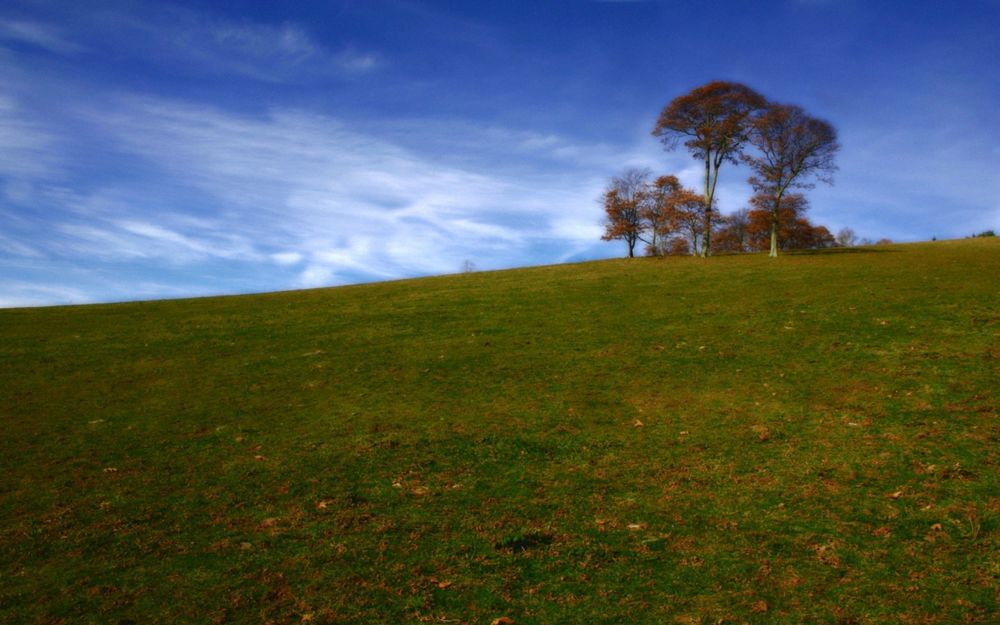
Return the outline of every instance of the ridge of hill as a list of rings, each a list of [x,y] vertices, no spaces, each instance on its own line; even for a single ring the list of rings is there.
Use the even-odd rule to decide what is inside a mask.
[[[761,256],[616,260],[252,296],[0,311],[0,622],[488,623],[505,615],[515,623],[882,623],[995,622],[1000,612],[1000,401],[1000,241],[978,239],[785,255],[774,261]]]

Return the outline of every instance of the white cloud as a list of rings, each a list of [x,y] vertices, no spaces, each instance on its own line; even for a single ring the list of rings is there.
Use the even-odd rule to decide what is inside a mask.
[[[382,59],[373,52],[361,52],[349,46],[337,54],[333,55],[333,59],[338,67],[348,73],[360,74],[375,70],[383,64]]]
[[[380,58],[373,52],[359,51],[349,44],[338,51],[331,51],[315,41],[302,26],[287,23],[278,26],[197,19],[185,21],[176,41],[184,42],[182,54],[192,55],[207,66],[220,71],[236,73],[263,80],[280,82],[311,73],[339,73],[354,75],[372,71],[380,65]]]
[[[85,221],[77,219],[57,222],[53,226],[54,236],[50,236],[46,243],[50,252],[62,255],[77,256],[108,261],[156,260],[170,264],[187,264],[214,259],[236,260],[255,262],[263,258],[248,239],[238,233],[227,232],[228,224],[219,229],[207,226],[210,222],[189,219],[167,213],[146,215],[140,203],[132,204],[126,201],[105,204]],[[100,205],[100,198],[87,197],[80,200],[92,208]],[[188,224],[189,232],[184,234],[168,226]],[[158,218],[162,220],[163,224],[151,223]]]
[[[328,285],[335,281],[333,268],[329,266],[312,264],[308,266],[300,275],[297,281],[297,285],[302,287],[309,288]]]
[[[330,47],[316,40],[305,26],[296,23],[267,24],[250,21],[235,21],[221,18],[214,15],[177,6],[152,5],[134,7],[131,12],[97,12],[92,28],[114,43],[115,49],[126,51],[134,57],[170,65],[183,64],[185,72],[238,75],[263,81],[279,83],[298,82],[315,78],[352,77],[370,72],[384,65],[384,60],[376,51],[359,49],[349,41]]]
[[[55,302],[62,304],[81,304],[93,301],[92,296],[83,289],[76,287],[54,284],[38,284],[15,280],[0,280],[0,308],[28,307],[35,306],[50,305]]]
[[[296,252],[280,252],[271,254],[271,259],[276,263],[283,266],[291,266],[299,264],[304,258],[303,254]]]
[[[27,20],[0,19],[0,41],[25,43],[46,49],[52,52],[61,53],[72,53],[80,51],[82,47],[68,40],[54,27],[38,22]]]
[[[22,180],[27,177],[37,176],[50,172],[60,160],[56,135],[46,129],[43,123],[33,120],[28,112],[11,96],[0,95],[0,175],[19,182],[15,184],[8,183],[5,189],[6,194],[19,194],[23,196],[26,191]]]
[[[338,119],[295,111],[277,111],[264,117],[239,116],[209,108],[149,98],[135,98],[90,112],[90,120],[123,149],[158,167],[179,186],[200,188],[209,214],[206,223],[182,223],[168,212],[165,217],[137,206],[102,205],[103,226],[62,225],[60,231],[84,242],[83,248],[94,254],[121,253],[124,258],[159,256],[184,259],[207,257],[253,259],[262,256],[283,267],[306,263],[298,278],[300,285],[314,285],[346,276],[380,278],[454,271],[466,257],[483,267],[508,265],[535,240],[566,239],[566,245],[595,242],[599,212],[595,202],[601,182],[594,174],[575,180],[562,171],[558,176],[529,178],[439,162],[380,138],[354,130]],[[523,149],[515,142],[508,150]]]
[[[37,258],[44,256],[41,252],[33,246],[4,235],[0,232],[0,252],[14,256]]]
[[[228,21],[211,28],[212,40],[219,48],[229,50],[245,56],[261,59],[280,57],[296,63],[318,54],[319,48],[303,29],[287,23],[279,26],[244,24],[238,25]]]

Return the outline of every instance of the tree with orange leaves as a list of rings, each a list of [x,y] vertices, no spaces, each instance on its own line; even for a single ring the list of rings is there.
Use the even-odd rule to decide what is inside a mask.
[[[647,228],[644,221],[643,208],[646,199],[648,179],[651,174],[648,169],[628,168],[620,175],[612,178],[603,195],[603,204],[606,214],[604,240],[623,240],[627,243],[628,257],[633,258],[636,245],[639,241],[647,242],[645,236]]]
[[[672,230],[670,207],[670,196],[674,187],[680,185],[675,176],[660,176],[647,187],[640,214],[649,231],[646,252],[648,256],[660,256],[663,252],[664,237],[669,235]]]
[[[823,226],[814,226],[804,215],[809,203],[802,194],[793,193],[784,195],[778,203],[777,236],[781,250],[825,248],[834,246],[835,242],[828,229]],[[776,200],[768,194],[758,193],[750,199],[751,208],[747,214],[748,220],[747,231],[750,248],[756,251],[768,250],[774,239],[772,235],[774,220],[773,208]]]
[[[714,80],[674,99],[661,112],[652,134],[659,137],[668,150],[674,148],[681,139],[694,158],[704,161],[704,193],[702,199],[702,215],[700,255],[707,256],[711,253],[711,237],[715,191],[720,167],[726,162],[736,164],[748,139],[753,117],[767,105],[764,97],[743,84]]]
[[[620,175],[612,178],[603,195],[603,203],[605,210],[605,232],[601,239],[626,241],[629,259],[634,257],[636,244],[645,242],[647,255],[658,255],[666,252],[669,238],[676,234],[690,237],[692,244],[696,250],[702,221],[702,198],[695,192],[682,186],[676,176],[668,175],[660,176],[650,184],[648,180],[651,174],[648,169],[628,168]]]
[[[690,236],[694,245],[698,243],[697,236],[701,219],[700,209],[702,205],[701,197],[693,191],[682,186],[677,177],[673,175],[665,175],[657,178],[647,191],[645,206],[642,212],[651,234],[649,243],[651,251],[658,255],[667,252],[670,246],[669,239],[672,235]]]
[[[749,250],[749,234],[748,230],[750,225],[749,216],[750,209],[742,208],[730,215],[721,217],[720,221],[720,227],[712,238],[713,252],[741,253]]]
[[[766,200],[767,206],[757,208],[770,210],[770,257],[777,257],[782,218],[783,202],[790,188],[812,188],[807,179],[813,178],[832,184],[832,173],[837,169],[834,160],[839,147],[836,130],[827,122],[810,116],[798,106],[771,103],[763,112],[752,119],[750,126],[750,142],[760,154],[745,154],[741,157],[756,173],[748,180],[758,194],[755,198]]]

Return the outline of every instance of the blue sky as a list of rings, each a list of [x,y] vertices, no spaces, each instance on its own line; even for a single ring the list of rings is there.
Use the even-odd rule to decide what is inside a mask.
[[[847,225],[865,237],[905,241],[957,237],[1000,226],[1000,2],[989,0],[947,2],[820,0],[760,2],[422,2],[417,0],[294,2],[57,2],[8,0],[0,8],[0,306],[78,303],[278,290],[457,272],[467,259],[481,270],[621,256],[623,245],[600,242],[600,190],[624,166],[647,166],[697,186],[699,165],[682,151],[668,154],[650,133],[657,114],[670,99],[714,78],[744,82],[772,99],[801,105],[837,126],[843,143],[835,185],[811,190],[811,219],[834,230]],[[722,169],[719,193],[723,212],[742,207],[750,195],[744,167]]]

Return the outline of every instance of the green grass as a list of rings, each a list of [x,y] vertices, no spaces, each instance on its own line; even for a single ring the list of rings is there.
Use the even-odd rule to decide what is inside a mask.
[[[1000,242],[983,239],[813,254],[599,262],[245,297],[0,311],[0,623],[486,623],[505,615],[518,623],[996,623],[1000,617],[1000,401]]]

